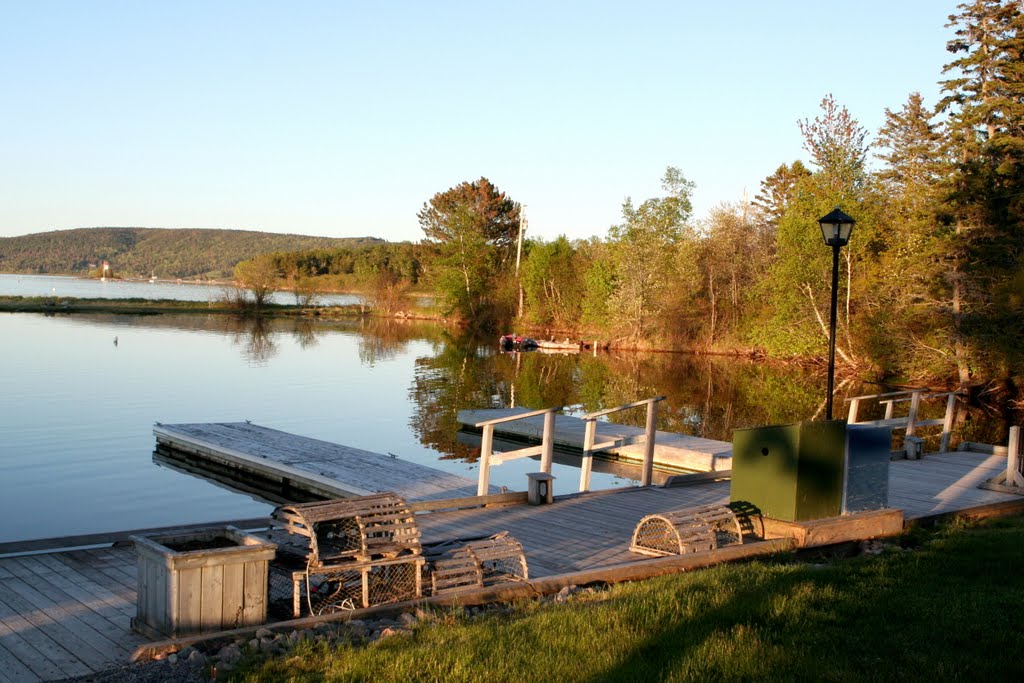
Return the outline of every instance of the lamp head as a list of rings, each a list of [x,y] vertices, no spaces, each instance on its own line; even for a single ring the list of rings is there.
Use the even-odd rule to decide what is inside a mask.
[[[822,233],[826,246],[844,246],[848,243],[854,225],[856,221],[837,207],[833,211],[818,220]]]

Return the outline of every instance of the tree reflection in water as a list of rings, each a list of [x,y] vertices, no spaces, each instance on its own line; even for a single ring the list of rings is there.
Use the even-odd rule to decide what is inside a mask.
[[[668,399],[659,406],[658,429],[730,442],[735,428],[809,419],[821,403],[820,383],[812,373],[790,367],[771,366],[737,358],[715,358],[682,354],[652,353],[579,354],[499,353],[495,345],[471,338],[448,335],[436,343],[434,355],[417,357],[409,394],[415,408],[410,425],[422,443],[450,459],[476,460],[480,449],[457,442],[459,410],[520,406],[530,409],[564,405],[566,413],[584,414],[663,394]],[[642,426],[646,418],[644,410],[615,413],[613,421]]]
[[[277,349],[272,336],[272,324],[268,319],[261,316],[232,316],[229,323],[232,335],[232,343],[242,347],[242,355],[250,365],[259,367],[265,366],[276,353]]]

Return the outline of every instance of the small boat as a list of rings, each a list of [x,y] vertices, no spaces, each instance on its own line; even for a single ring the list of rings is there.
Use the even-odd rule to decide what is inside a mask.
[[[563,341],[556,341],[552,340],[546,341],[541,341],[537,342],[539,348],[543,350],[577,351],[587,347],[582,341],[572,341],[567,338]]]
[[[538,342],[530,338],[525,338],[521,336],[513,334],[506,334],[499,337],[499,347],[501,351],[508,351],[521,350],[519,351],[533,350],[538,348]]]

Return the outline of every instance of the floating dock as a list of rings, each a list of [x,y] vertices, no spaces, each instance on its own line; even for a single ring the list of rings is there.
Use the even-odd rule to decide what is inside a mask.
[[[427,500],[475,495],[477,483],[471,479],[430,467],[386,455],[289,433],[245,422],[237,423],[157,424],[153,429],[159,454],[169,450],[227,471],[236,480],[254,479],[272,483],[281,489],[296,493],[295,497],[342,498],[391,491],[409,500]]]
[[[657,430],[655,440],[654,467],[664,469],[705,472],[731,470],[732,443]],[[556,416],[554,438],[556,448],[583,452],[586,421],[579,418],[560,414]],[[503,438],[540,443],[543,432],[543,415],[495,425],[495,435]],[[471,430],[480,422],[531,412],[526,408],[459,410],[458,419],[463,428]],[[613,440],[643,436],[645,428],[599,421],[596,429],[598,441]],[[635,444],[607,450],[602,456],[609,455],[620,460],[639,464],[643,462],[644,444]]]

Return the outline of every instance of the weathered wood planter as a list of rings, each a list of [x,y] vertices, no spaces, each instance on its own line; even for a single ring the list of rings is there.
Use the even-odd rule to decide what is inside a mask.
[[[135,630],[149,637],[178,636],[260,624],[266,622],[268,563],[275,555],[275,545],[230,526],[191,531],[181,534],[150,537],[133,536],[138,559],[137,617],[131,623]]]

